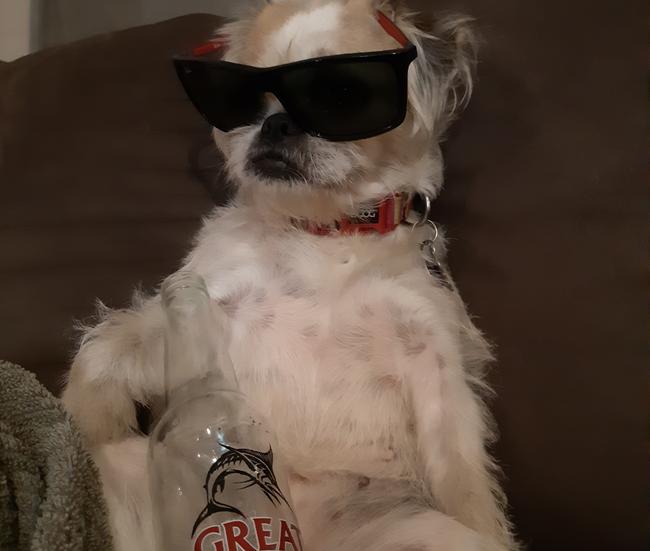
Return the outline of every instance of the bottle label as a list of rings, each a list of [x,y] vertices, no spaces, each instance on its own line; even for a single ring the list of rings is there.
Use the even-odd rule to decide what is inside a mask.
[[[222,443],[221,446],[226,450],[210,467],[205,478],[206,505],[197,517],[192,530],[193,551],[302,551],[300,532],[295,523],[278,517],[256,516],[249,516],[245,509],[246,501],[238,500],[236,504],[234,497],[243,489],[257,492],[275,507],[285,506],[291,511],[291,506],[280,488],[273,469],[273,453],[271,448],[266,452],[232,447]],[[214,523],[216,516],[230,519],[219,523]],[[210,518],[214,524],[199,529]]]

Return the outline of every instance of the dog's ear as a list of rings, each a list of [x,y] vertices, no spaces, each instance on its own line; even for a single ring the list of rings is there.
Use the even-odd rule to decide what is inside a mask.
[[[430,62],[438,73],[446,93],[446,98],[439,115],[450,121],[458,110],[466,106],[472,94],[477,61],[478,41],[472,18],[457,14],[447,14],[435,19],[432,33],[432,38],[426,41],[425,52]]]
[[[418,56],[409,75],[409,92],[411,107],[414,113],[417,127],[423,128],[437,136],[443,134],[458,112],[467,105],[472,93],[477,56],[478,41],[472,18],[456,14],[444,14],[428,21],[419,17],[416,25],[412,14],[402,12],[398,9],[396,13],[396,22],[418,49]]]

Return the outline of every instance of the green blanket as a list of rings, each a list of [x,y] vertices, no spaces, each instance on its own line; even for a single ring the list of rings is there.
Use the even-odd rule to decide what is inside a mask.
[[[17,366],[0,361],[0,551],[110,551],[112,545],[106,510],[101,491],[97,471],[89,455],[84,449],[80,435],[58,400],[45,389],[32,374]]]

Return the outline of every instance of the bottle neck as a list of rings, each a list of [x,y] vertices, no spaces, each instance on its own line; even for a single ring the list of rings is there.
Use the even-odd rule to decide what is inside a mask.
[[[238,388],[226,386],[222,378],[209,373],[201,377],[190,380],[168,392],[166,396],[166,408],[169,409],[177,407],[186,402],[205,396],[225,393],[230,395],[237,394],[240,401],[245,400]]]
[[[163,284],[161,293],[163,309],[166,315],[165,334],[165,392],[167,404],[186,398],[189,391],[196,392],[222,390],[239,390],[233,366],[226,349],[224,319],[220,312],[215,312],[217,307],[210,298],[204,281],[199,275],[188,271],[181,271],[169,277]]]

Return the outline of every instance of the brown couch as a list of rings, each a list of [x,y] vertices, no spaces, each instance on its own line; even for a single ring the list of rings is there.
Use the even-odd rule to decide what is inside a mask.
[[[446,225],[452,240],[450,262],[462,292],[485,332],[496,343],[499,361],[491,376],[498,395],[492,405],[502,431],[496,452],[505,470],[505,482],[520,537],[533,550],[634,550],[647,548],[647,460],[643,445],[647,392],[642,373],[648,362],[644,263],[647,204],[644,138],[646,116],[644,38],[645,17],[633,2],[613,8],[602,2],[467,2],[444,3],[476,16],[484,41],[475,99],[446,142],[447,185],[436,205],[435,217]],[[215,17],[197,15],[98,37],[31,55],[0,67],[0,357],[23,364],[56,392],[74,347],[73,324],[90,316],[96,296],[112,307],[127,305],[134,284],[150,289],[179,263],[203,214],[225,196],[209,148],[204,147],[209,130],[184,97],[172,71],[169,55],[203,39],[219,23]]]

